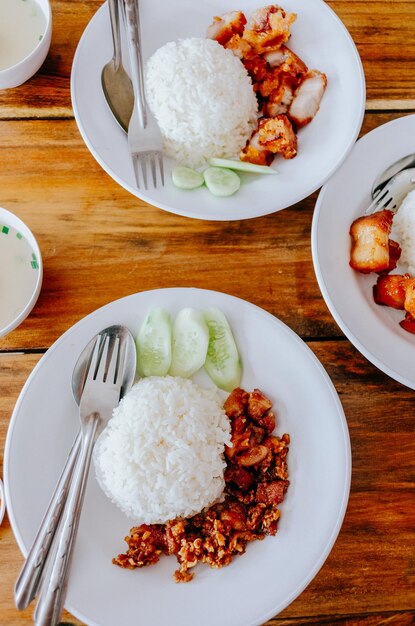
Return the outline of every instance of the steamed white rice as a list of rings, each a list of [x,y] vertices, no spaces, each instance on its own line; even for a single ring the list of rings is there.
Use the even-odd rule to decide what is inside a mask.
[[[393,231],[392,235],[399,243],[402,250],[400,262],[411,275],[415,276],[415,189],[407,194],[394,217],[393,224]]]
[[[209,157],[238,157],[257,124],[257,100],[253,90],[251,79],[239,58],[211,39],[191,38],[168,43],[157,50],[146,64],[146,92],[149,105],[157,120],[163,136],[165,153],[183,164],[195,167],[203,165]]]
[[[222,406],[222,400],[217,390],[205,389],[187,379],[167,376],[145,378],[139,381],[120,402],[106,428],[100,436],[95,447],[94,458],[97,478],[104,492],[121,510],[137,524],[146,523],[162,523],[179,516],[191,516],[221,498],[224,490],[224,445],[230,443],[230,425]]]

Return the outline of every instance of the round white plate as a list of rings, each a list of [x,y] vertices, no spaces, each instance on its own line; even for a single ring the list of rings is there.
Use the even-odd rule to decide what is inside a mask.
[[[350,240],[349,231],[351,223],[362,214],[371,201],[371,191],[375,178],[398,159],[415,152],[415,115],[410,115],[382,125],[359,140],[343,165],[323,188],[318,198],[314,213],[312,229],[312,252],[315,271],[322,294],[332,315],[346,336],[365,357],[389,376],[415,390],[415,337],[400,327],[398,322],[404,318],[404,312],[395,310],[389,307],[376,305],[373,299],[372,288],[376,282],[377,274],[362,275],[349,267],[350,251]],[[399,266],[394,273],[401,271]]]
[[[208,220],[230,220],[250,218],[271,213],[295,204],[319,188],[334,172],[346,156],[356,140],[363,119],[365,100],[365,84],[362,66],[357,50],[346,28],[326,3],[321,0],[285,0],[284,9],[298,13],[298,17],[292,28],[292,36],[288,45],[312,68],[316,68],[328,74],[328,86],[319,111],[312,123],[299,132],[298,156],[288,161],[278,156],[274,162],[280,176],[264,176],[244,175],[241,189],[235,195],[228,198],[217,198],[203,188],[190,192],[177,189],[172,183],[170,173],[174,162],[166,159],[166,185],[155,190],[137,191],[126,136],[114,120],[105,100],[101,86],[101,69],[112,56],[112,42],[107,5],[102,6],[90,22],[79,43],[73,63],[71,82],[72,103],[77,124],[87,146],[104,170],[129,192],[156,206],[179,215]],[[214,16],[236,8],[242,10],[248,15],[262,4],[255,0],[243,0],[236,6],[234,0],[210,0],[202,2],[158,0],[157,6],[149,1],[140,4],[144,60],[148,59],[155,50],[169,41],[190,37],[203,37]],[[124,54],[125,65],[128,66],[128,54]]]
[[[116,323],[125,324],[136,334],[146,313],[154,306],[165,306],[173,315],[183,306],[202,308],[217,306],[227,315],[240,350],[244,368],[242,384],[246,389],[260,388],[271,398],[277,413],[277,434],[288,432],[292,435],[289,456],[290,487],[281,508],[282,515],[277,535],[249,545],[244,556],[235,558],[231,565],[218,571],[199,564],[194,580],[187,584],[175,584],[172,575],[177,565],[175,557],[165,557],[154,566],[132,571],[121,569],[111,564],[111,558],[125,549],[124,539],[132,524],[102,493],[93,475],[89,479],[67,596],[66,608],[86,624],[97,626],[128,626],[132,624],[186,626],[250,626],[262,624],[287,606],[308,584],[323,564],[339,532],[348,499],[351,469],[350,444],[346,420],[336,392],[324,369],[306,344],[286,326],[268,313],[242,300],[221,293],[196,289],[177,288],[149,291],[127,297],[107,305],[82,320],[63,335],[44,355],[26,382],[16,405],[7,437],[5,455],[5,483],[10,521],[21,550],[26,553],[40,521],[78,427],[77,409],[71,394],[72,370],[80,352],[93,335],[106,326]],[[201,371],[198,383],[209,384],[207,376]]]

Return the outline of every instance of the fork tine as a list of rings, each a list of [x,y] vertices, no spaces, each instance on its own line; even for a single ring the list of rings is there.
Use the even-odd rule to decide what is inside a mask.
[[[116,336],[114,344],[111,357],[106,379],[111,384],[116,382],[118,374],[119,366],[118,368],[119,362],[120,338]]]
[[[161,152],[159,152],[158,155],[158,159],[160,174],[162,186],[164,186],[164,173],[163,156]]]
[[[88,383],[95,378],[95,374],[97,367],[99,356],[101,340],[102,336],[98,335],[96,339],[90,360],[89,365],[88,371],[85,379],[84,386]]]
[[[104,379],[107,367],[108,352],[109,350],[110,336],[106,334],[100,360],[98,366],[97,373],[96,371],[95,379],[99,381],[103,381]]]
[[[152,175],[153,182],[153,186],[156,187],[157,187],[156,171],[156,163],[155,161],[156,155],[155,153],[151,153],[149,156],[150,163]]]
[[[145,190],[149,189],[148,188],[147,183],[147,169],[146,154],[141,154],[139,158],[140,166],[141,164],[141,169],[144,185]]]

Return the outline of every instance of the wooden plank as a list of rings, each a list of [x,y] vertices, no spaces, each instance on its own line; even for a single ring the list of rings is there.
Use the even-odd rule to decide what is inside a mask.
[[[415,16],[415,3],[411,0],[394,0],[387,2],[379,0],[354,0],[328,0],[329,4],[350,31],[361,56],[366,76],[368,108],[390,110],[415,108],[415,31],[413,27]],[[96,0],[52,0],[53,20],[53,38],[49,55],[39,73],[24,85],[12,90],[0,90],[0,119],[19,117],[29,118],[38,117],[72,117],[70,94],[70,75],[73,58],[79,39],[89,21],[103,2]],[[159,20],[163,17],[155,14],[155,19]]]
[[[16,214],[29,225],[38,239],[44,262],[44,284],[37,306],[20,328],[0,340],[0,350],[46,348],[71,325],[97,308],[115,299],[141,290],[178,286],[217,289],[253,302],[280,318],[304,338],[342,336],[321,296],[313,270],[310,246],[311,220],[317,193],[287,210],[257,219],[222,223],[188,219],[161,211],[135,198],[113,181],[99,166],[86,148],[73,121],[37,121],[3,121],[0,125],[0,137],[2,205]],[[375,115],[367,114],[363,132],[393,118],[396,114]]]
[[[415,578],[413,551],[415,532],[414,472],[413,437],[414,430],[413,409],[413,392],[388,378],[371,365],[346,341],[311,342],[311,347],[330,375],[340,396],[349,426],[353,455],[353,469],[351,494],[345,520],[336,544],[323,567],[305,591],[277,618],[269,622],[267,626],[326,624],[361,625],[388,624],[403,626],[414,622]],[[0,564],[0,612],[3,624],[9,626],[31,624],[31,614],[29,610],[17,616],[12,603],[12,585],[22,561],[7,520],[0,530],[2,557]],[[38,360],[40,355],[4,355],[0,356],[3,395],[0,401],[0,450],[2,450],[10,415],[24,381]]]

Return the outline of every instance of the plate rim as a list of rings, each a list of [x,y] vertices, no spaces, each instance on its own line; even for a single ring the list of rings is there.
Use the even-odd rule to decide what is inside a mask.
[[[70,96],[76,124],[82,138],[90,153],[104,171],[118,184],[134,197],[144,201],[148,204],[164,211],[184,217],[206,221],[234,221],[252,219],[273,214],[291,207],[307,198],[325,184],[341,166],[353,148],[360,131],[364,119],[366,100],[366,82],[363,64],[356,45],[350,33],[336,12],[323,0],[311,0],[323,6],[337,23],[344,33],[348,42],[357,65],[361,96],[359,114],[355,121],[355,126],[343,153],[326,174],[318,179],[305,194],[301,193],[294,197],[292,201],[277,209],[261,210],[252,215],[223,216],[223,212],[214,213],[204,212],[195,212],[179,208],[173,208],[162,202],[157,201],[129,185],[108,166],[92,144],[81,118],[76,98],[76,81],[82,47],[87,39],[89,28],[102,12],[107,12],[107,1],[101,5],[88,22],[78,42],[71,68],[70,85]]]
[[[21,404],[28,389],[42,364],[68,337],[102,310],[118,302],[129,299],[142,293],[179,292],[184,290],[217,294],[224,296],[252,310],[277,326],[302,348],[305,356],[311,361],[318,371],[322,381],[330,394],[341,434],[341,441],[345,459],[344,474],[344,482],[341,486],[341,496],[335,522],[328,538],[324,549],[315,564],[291,593],[271,610],[262,613],[260,617],[250,622],[246,622],[243,626],[260,626],[266,621],[277,615],[294,601],[306,588],[315,577],[326,561],[335,543],[341,529],[346,512],[349,499],[352,473],[352,455],[350,437],[347,420],[341,401],[334,385],[328,373],[318,358],[305,341],[286,324],[278,318],[261,307],[241,298],[220,291],[193,287],[168,287],[151,289],[133,293],[111,301],[101,306],[79,320],[62,334],[49,348],[42,356],[27,378],[19,394],[10,419],[5,442],[3,470],[4,474],[4,485],[10,525],[19,548],[25,558],[28,551],[22,537],[12,504],[12,497],[10,492],[9,479],[13,434]],[[100,626],[99,622],[93,621],[68,603],[64,606],[73,616],[91,626]]]

